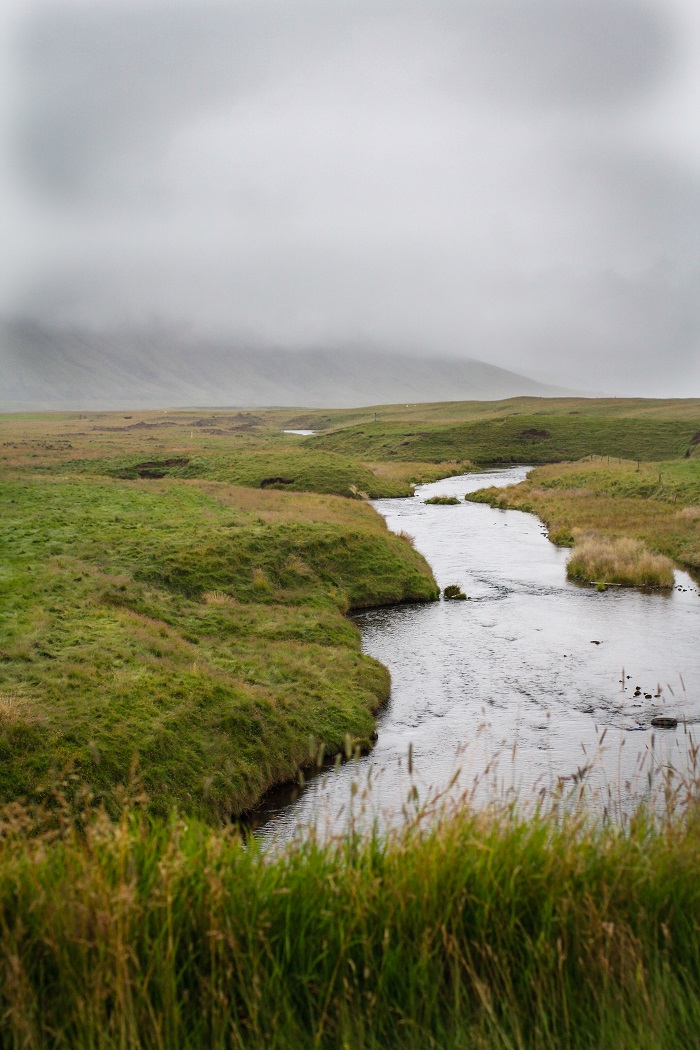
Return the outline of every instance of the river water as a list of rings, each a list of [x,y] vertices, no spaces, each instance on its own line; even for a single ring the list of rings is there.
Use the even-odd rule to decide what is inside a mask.
[[[523,801],[559,784],[576,785],[583,770],[589,804],[623,812],[657,788],[662,768],[686,769],[689,745],[700,721],[700,594],[688,575],[677,571],[674,591],[650,593],[612,587],[604,593],[566,581],[567,552],[549,543],[543,524],[533,515],[464,502],[455,506],[425,505],[432,495],[459,495],[490,485],[506,486],[525,479],[526,466],[461,476],[418,487],[413,498],[374,501],[392,530],[408,532],[432,567],[439,587],[459,583],[470,599],[371,610],[354,617],[362,632],[362,648],[391,669],[391,699],[378,717],[378,741],[371,755],[319,773],[300,791],[271,794],[258,815],[262,840],[284,840],[311,827],[340,831],[350,815],[382,824],[399,824],[416,801],[447,789],[454,796],[466,791],[477,802],[514,793]],[[679,718],[678,730],[653,731],[649,720],[660,713]]]

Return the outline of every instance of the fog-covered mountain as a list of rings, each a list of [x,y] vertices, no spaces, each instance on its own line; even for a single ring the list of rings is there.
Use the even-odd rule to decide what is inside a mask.
[[[563,391],[476,360],[417,356],[344,347],[286,350],[211,341],[200,341],[154,328],[95,333],[77,329],[51,329],[31,321],[5,321],[0,323],[0,410],[39,409],[105,409],[121,407],[194,406],[270,406],[349,407],[384,403],[453,400],[491,400],[520,395],[552,396]]]

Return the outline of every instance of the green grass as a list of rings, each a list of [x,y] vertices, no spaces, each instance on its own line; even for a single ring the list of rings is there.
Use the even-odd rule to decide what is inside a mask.
[[[678,458],[696,447],[691,442],[700,429],[700,412],[695,419],[661,419],[656,416],[625,417],[588,414],[582,409],[566,415],[545,411],[529,415],[516,413],[500,418],[487,418],[455,424],[423,423],[408,425],[397,422],[372,422],[308,438],[306,442],[310,447],[363,458],[380,460],[395,457],[399,460],[435,462],[449,461],[485,465],[515,462],[532,464],[567,461],[594,454],[632,459],[653,460]]]
[[[469,494],[467,499],[499,507],[518,509],[536,514],[546,522],[551,540],[562,545],[572,545],[577,531],[594,531],[606,537],[631,537],[642,542],[651,550],[667,556],[677,563],[697,573],[700,569],[700,458],[696,455],[689,459],[659,463],[609,463],[604,461],[541,467],[533,471],[523,483],[503,489],[492,488]]]
[[[132,482],[78,478],[59,480],[28,478],[3,483],[0,492],[0,545],[3,549],[0,626],[0,799],[41,795],[54,770],[69,767],[104,792],[127,779],[133,756],[137,753],[153,809],[166,814],[175,803],[184,811],[219,818],[250,807],[268,786],[293,777],[321,741],[330,753],[343,748],[347,736],[365,738],[373,731],[373,714],[389,693],[388,672],[359,650],[359,631],[343,614],[369,605],[436,599],[438,592],[427,564],[408,542],[390,533],[369,506],[328,496],[255,493],[212,485],[220,498],[184,481]],[[280,521],[279,501],[293,504]]]
[[[345,612],[374,604],[434,599],[438,592],[425,561],[359,498],[360,493],[405,494],[408,484],[483,462],[578,454],[681,456],[700,427],[698,403],[516,399],[501,403],[386,408],[376,424],[357,413],[259,413],[259,421],[237,417],[200,428],[194,413],[119,415],[24,416],[1,419],[0,562],[0,798],[16,800],[0,810],[0,1045],[12,1047],[159,1050],[200,1048],[402,1050],[643,1050],[697,1047],[700,1028],[700,830],[697,779],[655,819],[641,809],[623,828],[562,809],[526,816],[498,805],[480,813],[420,811],[402,834],[385,838],[349,833],[325,846],[317,838],[265,855],[223,823],[315,757],[320,742],[332,753],[369,736],[390,684],[385,668],[359,651],[359,633]],[[649,464],[599,462],[539,468],[522,487],[482,492],[476,498],[539,512],[559,539],[570,543],[577,528],[637,537],[684,564],[700,566],[700,458]],[[279,436],[281,426],[348,426],[347,430],[308,440]],[[155,462],[163,478],[133,479],[138,463]]]
[[[419,816],[399,836],[362,838],[353,833],[324,846],[313,839],[268,856],[242,843],[235,832],[215,831],[195,821],[149,822],[132,810],[115,822],[92,815],[75,824],[67,812],[61,822],[16,808],[3,813],[0,840],[0,1011],[3,1045],[37,1048],[244,1048],[272,1050],[350,1047],[354,1050],[401,1048],[563,1050],[626,1050],[697,1047],[700,1016],[700,836],[694,788],[687,807],[654,824],[641,810],[625,829],[575,816],[535,815],[525,820],[506,808]]]
[[[458,498],[449,496],[435,496],[425,500],[426,505],[457,505],[461,502]]]
[[[145,462],[153,465],[144,469],[150,473],[177,478],[193,478],[222,481],[232,484],[257,488],[267,488],[295,492],[309,491],[341,495],[351,498],[401,497],[412,495],[412,489],[406,478],[380,477],[358,461],[345,455],[302,448],[247,448],[183,457],[188,461],[168,467],[169,455],[144,458],[140,455],[100,461],[90,460],[67,464],[68,468],[133,480],[140,476],[139,465]]]

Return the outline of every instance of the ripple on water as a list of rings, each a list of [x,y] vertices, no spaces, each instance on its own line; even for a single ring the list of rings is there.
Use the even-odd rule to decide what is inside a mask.
[[[392,697],[378,719],[379,738],[374,752],[337,770],[324,769],[290,805],[281,804],[259,833],[266,839],[289,836],[299,826],[326,823],[339,830],[370,777],[373,789],[363,800],[367,811],[400,822],[409,790],[414,781],[423,795],[432,787],[443,790],[460,767],[462,787],[483,776],[488,784],[479,797],[506,789],[525,794],[569,776],[595,757],[593,780],[605,798],[637,799],[649,791],[649,769],[668,763],[684,766],[690,727],[700,720],[700,673],[697,639],[700,635],[700,607],[696,585],[683,573],[677,573],[678,588],[667,594],[618,589],[601,593],[565,580],[566,551],[552,546],[535,516],[464,502],[448,508],[424,504],[431,495],[458,495],[489,485],[509,485],[524,479],[528,468],[518,467],[457,477],[419,487],[411,500],[377,500],[374,505],[394,531],[407,531],[431,565],[440,587],[457,582],[472,600],[371,610],[358,615],[363,650],[383,662],[392,671]],[[651,717],[670,712],[681,722],[676,731],[649,732]],[[414,776],[406,769],[409,744],[413,752]],[[639,684],[642,696],[632,696]]]

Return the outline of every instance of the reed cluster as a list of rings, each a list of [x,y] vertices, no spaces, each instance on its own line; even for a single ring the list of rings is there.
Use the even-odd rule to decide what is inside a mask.
[[[116,819],[71,809],[5,808],[0,821],[0,1032],[3,1046],[38,1048],[336,1048],[628,1048],[696,1046],[700,1020],[700,831],[695,783],[679,807],[677,793],[661,817],[641,808],[623,828],[556,806],[523,816],[507,805],[437,811],[419,807],[400,833],[362,835],[351,827],[344,837],[325,842],[314,836],[266,853],[235,829],[217,830],[191,819],[152,820],[131,805]]]
[[[571,579],[604,585],[611,584],[659,588],[671,588],[674,582],[673,563],[663,555],[653,553],[639,540],[629,537],[607,537],[597,533],[583,533],[576,538],[572,553],[567,562],[567,576]]]

